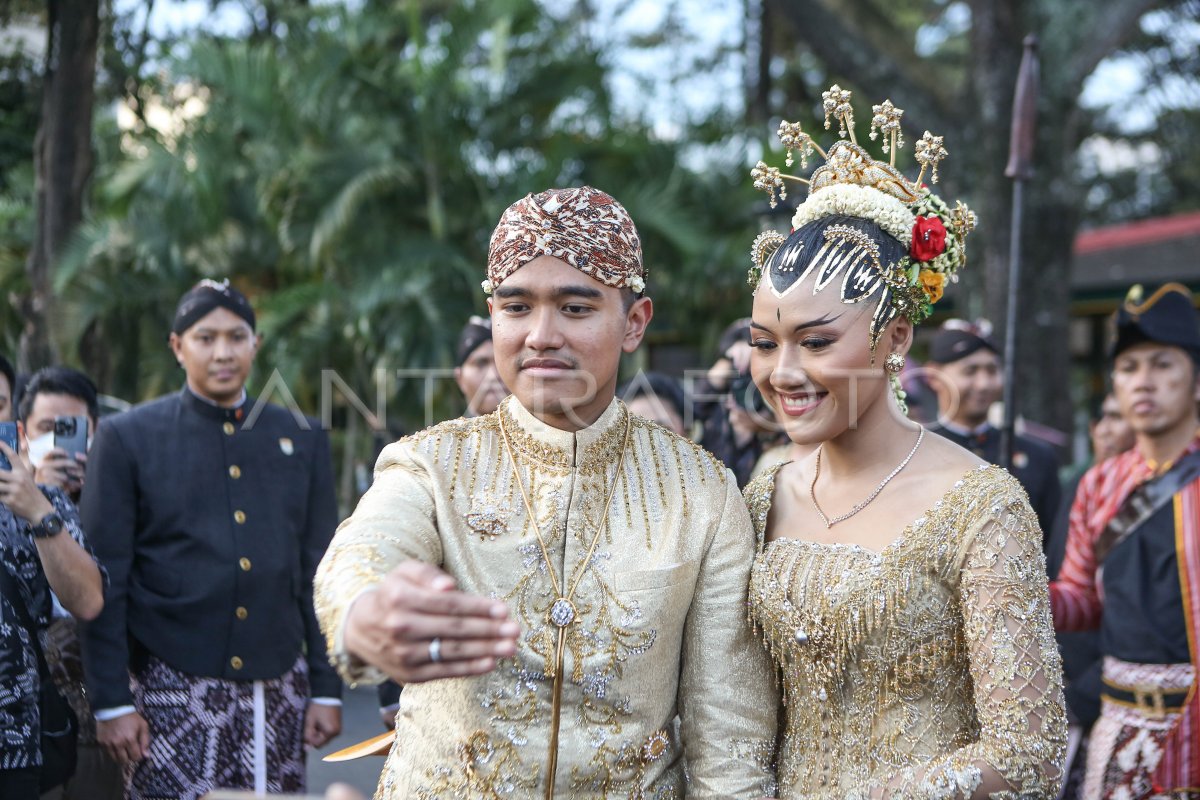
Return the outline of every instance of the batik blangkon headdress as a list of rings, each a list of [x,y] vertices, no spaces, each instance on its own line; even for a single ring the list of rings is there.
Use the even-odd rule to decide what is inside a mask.
[[[959,201],[953,209],[922,183],[927,174],[937,184],[939,163],[948,155],[941,138],[926,131],[913,150],[921,169],[915,181],[909,181],[895,166],[897,150],[905,145],[899,122],[904,112],[888,100],[874,106],[869,138],[883,137],[882,150],[891,156],[887,162],[875,160],[856,140],[850,92],[835,85],[823,94],[826,130],[834,120],[839,126],[839,140],[825,153],[799,123],[781,121],[777,134],[787,151],[785,164],[792,167],[795,150],[803,170],[814,151],[826,162],[807,179],[788,175],[760,160],[751,173],[755,187],[768,193],[772,207],[787,196],[786,180],[808,184],[808,196],[794,212],[790,237],[771,231],[758,235],[751,249],[750,285],[757,290],[763,280],[778,298],[789,294],[815,271],[814,294],[840,279],[841,298],[846,303],[858,303],[883,292],[871,323],[872,353],[886,324],[902,314],[916,324],[930,315],[945,286],[965,264],[965,237],[976,226],[975,214]]]
[[[489,248],[487,278],[481,285],[488,295],[518,269],[540,256],[550,256],[565,262],[604,284],[616,288],[627,288],[640,295],[645,291],[647,273],[643,260],[641,241],[631,217],[624,207],[609,194],[589,186],[575,188],[553,189],[526,196],[506,209],[492,235]]]

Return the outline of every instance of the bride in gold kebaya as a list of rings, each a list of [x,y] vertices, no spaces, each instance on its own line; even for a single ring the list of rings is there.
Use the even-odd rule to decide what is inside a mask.
[[[963,204],[951,209],[921,183],[927,177],[936,182],[938,163],[946,154],[941,139],[926,133],[914,150],[922,175],[910,182],[894,167],[901,111],[886,102],[874,108],[871,139],[881,132],[892,162],[878,162],[856,143],[849,94],[835,86],[824,95],[827,122],[840,126],[842,137],[826,154],[794,123],[781,124],[780,139],[805,162],[815,149],[827,163],[810,176],[808,198],[797,208],[790,237],[764,233],[754,245],[751,373],[793,442],[821,445],[812,455],[776,468],[745,488],[760,543],[750,583],[750,614],[776,660],[787,706],[778,766],[780,798],[1055,798],[1061,781],[1066,731],[1061,668],[1050,619],[1041,533],[1024,491],[1012,476],[905,418],[897,379],[915,329],[964,261],[964,241],[975,217]],[[758,188],[784,193],[784,175],[760,162],[753,174]]]

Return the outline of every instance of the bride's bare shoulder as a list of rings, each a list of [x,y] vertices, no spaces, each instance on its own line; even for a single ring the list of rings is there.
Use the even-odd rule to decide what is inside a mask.
[[[969,470],[986,465],[990,462],[985,461],[963,447],[932,431],[926,430],[925,442],[919,455],[922,472],[928,475],[937,474],[956,479]]]

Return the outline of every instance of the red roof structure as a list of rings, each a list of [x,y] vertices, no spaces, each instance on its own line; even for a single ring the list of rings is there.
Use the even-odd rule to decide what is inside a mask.
[[[1080,232],[1074,240],[1071,280],[1073,290],[1123,294],[1130,285],[1136,283],[1154,285],[1176,280],[1192,286],[1200,281],[1200,212],[1186,212],[1170,216],[1104,227]]]
[[[1101,251],[1138,246],[1183,237],[1200,235],[1200,211],[1139,221],[1083,231],[1077,235],[1073,247],[1073,254],[1080,255]]]

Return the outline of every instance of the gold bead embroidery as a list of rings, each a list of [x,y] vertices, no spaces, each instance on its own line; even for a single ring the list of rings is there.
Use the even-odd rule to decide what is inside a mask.
[[[899,796],[968,796],[986,769],[998,772],[1010,788],[992,797],[1049,796],[1057,790],[1065,749],[1065,714],[1061,691],[1061,666],[1050,620],[1041,539],[1033,514],[1016,480],[998,468],[975,469],[880,554],[852,545],[833,545],[783,538],[765,544],[766,524],[778,468],[748,485],[745,492],[759,539],[759,554],[751,575],[750,614],[774,657],[783,684],[786,718],[779,764],[780,798],[859,798],[886,785]]]

